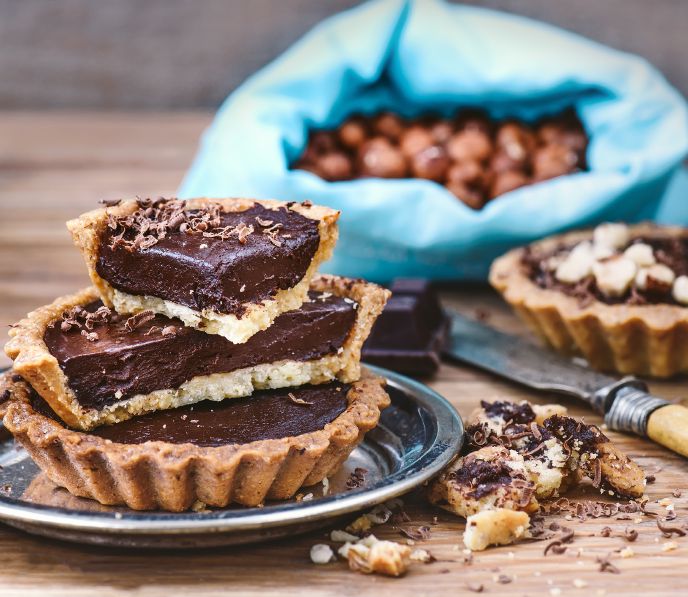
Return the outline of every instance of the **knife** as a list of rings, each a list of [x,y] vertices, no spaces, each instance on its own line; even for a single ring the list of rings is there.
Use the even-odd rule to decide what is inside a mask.
[[[444,355],[537,390],[560,393],[578,398],[588,403],[595,411],[604,416],[604,421],[608,428],[616,431],[629,432],[648,438],[688,458],[688,408],[649,394],[646,383],[634,377],[615,378],[592,370],[552,351],[544,349],[514,335],[505,333],[454,312],[448,311],[451,323],[450,334]]]

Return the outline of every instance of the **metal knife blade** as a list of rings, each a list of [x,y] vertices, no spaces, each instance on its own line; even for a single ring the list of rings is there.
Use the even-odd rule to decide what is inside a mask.
[[[645,383],[633,377],[618,379],[595,371],[570,359],[514,335],[505,333],[454,312],[448,311],[451,322],[450,338],[444,351],[444,356],[464,362],[534,389],[565,394],[584,400],[597,412],[604,415],[607,426],[615,430],[631,432],[647,437],[647,423],[655,411],[671,404],[667,401],[649,394]],[[688,445],[678,447],[659,441],[682,454],[688,454]]]
[[[599,390],[619,383],[617,379],[594,371],[554,352],[545,349],[517,336],[501,332],[491,327],[453,312],[449,312],[451,323],[450,339],[445,350],[445,355],[473,365],[535,389],[566,394],[587,401],[599,414],[604,414],[606,406]]]

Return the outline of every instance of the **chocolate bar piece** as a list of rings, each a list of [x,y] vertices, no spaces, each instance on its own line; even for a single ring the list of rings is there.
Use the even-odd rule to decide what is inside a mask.
[[[392,296],[374,326],[370,336],[364,345],[362,356],[366,362],[406,374],[421,376],[429,376],[436,372],[439,367],[441,353],[446,342],[448,330],[448,318],[442,309],[438,296],[427,279],[396,279],[391,286]]]

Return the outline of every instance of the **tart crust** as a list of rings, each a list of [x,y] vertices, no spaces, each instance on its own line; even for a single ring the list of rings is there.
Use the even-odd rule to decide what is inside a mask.
[[[323,383],[336,379],[348,383],[359,379],[361,350],[375,320],[382,310],[389,296],[389,291],[372,283],[329,275],[318,274],[311,281],[311,290],[328,293],[357,302],[355,322],[339,353],[308,361],[284,360],[241,369],[230,372],[195,377],[176,389],[163,389],[147,394],[140,394],[113,403],[102,409],[86,408],[80,405],[69,386],[67,377],[60,367],[57,359],[50,352],[43,339],[47,327],[73,306],[86,304],[99,298],[96,289],[91,287],[57,299],[52,304],[35,309],[9,331],[10,340],[5,347],[6,354],[14,360],[13,370],[27,380],[62,420],[72,427],[87,430],[99,425],[116,423],[150,411],[173,408],[211,398],[217,399],[245,397],[257,389],[271,389],[313,383]]]
[[[321,430],[291,437],[215,447],[201,447],[191,444],[175,444],[158,441],[135,444],[116,443],[93,435],[65,428],[54,420],[35,411],[31,406],[29,386],[24,382],[11,382],[11,396],[4,421],[6,426],[50,479],[76,496],[90,498],[106,505],[125,505],[135,510],[159,509],[177,512],[187,510],[199,502],[212,507],[223,507],[233,503],[249,506],[261,505],[266,499],[289,499],[301,487],[317,483],[337,470],[368,431],[378,424],[380,413],[390,402],[381,378],[368,375],[353,384],[347,395],[348,405],[346,410]]]
[[[635,305],[623,304],[608,304],[598,301],[583,306],[576,298],[555,290],[541,288],[529,278],[522,261],[525,249],[518,248],[497,259],[492,265],[489,278],[491,283],[518,314],[549,345],[566,354],[582,354],[593,368],[605,371],[662,377],[688,372],[688,308],[670,304]],[[688,230],[678,227],[663,227],[647,224],[628,227],[632,238],[686,238]],[[536,250],[550,250],[562,245],[572,245],[592,238],[592,230],[587,230],[550,237],[530,246]]]
[[[319,221],[319,246],[303,278],[292,288],[278,290],[272,298],[258,303],[244,303],[245,311],[241,317],[231,314],[223,314],[210,309],[197,310],[157,297],[134,295],[119,291],[98,275],[96,265],[98,258],[101,234],[107,225],[109,215],[117,216],[133,214],[139,207],[135,200],[124,201],[117,206],[96,209],[66,223],[75,243],[84,256],[90,277],[105,304],[119,313],[130,314],[150,309],[159,314],[180,319],[188,326],[200,329],[207,333],[219,334],[234,343],[243,343],[256,333],[269,327],[276,317],[286,311],[298,309],[306,298],[310,280],[315,274],[320,264],[330,258],[338,237],[337,223],[339,212],[326,207],[270,200],[258,200],[239,198],[215,199],[197,198],[186,200],[186,209],[196,209],[219,204],[225,212],[245,211],[256,204],[269,208],[287,207],[307,218]]]

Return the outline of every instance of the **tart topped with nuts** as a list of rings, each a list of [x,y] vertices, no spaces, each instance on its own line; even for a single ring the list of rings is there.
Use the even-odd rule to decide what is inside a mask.
[[[549,238],[524,248],[513,250],[494,262],[490,274],[491,283],[529,324],[552,346],[566,353],[580,353],[597,369],[661,377],[688,371],[688,350],[681,349],[680,336],[688,323],[688,231],[682,228],[647,225],[628,226],[620,223],[608,223],[589,231],[577,232]]]
[[[189,200],[160,199],[127,201],[87,213],[66,224],[85,257],[91,278],[106,306],[126,315],[146,310],[182,320],[185,325],[223,336],[234,343],[243,343],[256,333],[267,328],[280,313],[299,308],[306,298],[309,282],[320,264],[329,258],[337,238],[338,211],[305,203],[239,199],[197,199]]]

